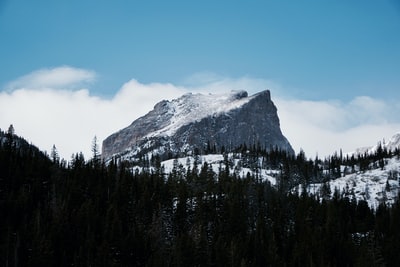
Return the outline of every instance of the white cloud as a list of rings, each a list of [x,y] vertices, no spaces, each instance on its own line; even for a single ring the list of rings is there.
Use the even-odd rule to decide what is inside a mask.
[[[189,77],[182,82],[187,90],[199,92],[212,93],[216,93],[227,92],[233,90],[246,90],[249,94],[253,94],[259,92],[268,88],[274,88],[274,94],[281,94],[282,90],[279,84],[269,80],[262,79],[256,78],[249,76],[245,76],[237,78],[233,78],[220,75],[208,72],[200,72],[202,73],[197,73]]]
[[[135,119],[145,114],[152,109],[155,104],[163,99],[173,99],[189,91],[206,92],[217,92],[244,89],[251,94],[269,88],[271,89],[272,99],[277,106],[283,132],[297,152],[301,147],[310,158],[317,153],[322,157],[342,148],[344,152],[353,150],[358,147],[373,145],[383,138],[387,139],[400,130],[400,120],[393,115],[400,111],[400,107],[390,103],[365,96],[358,97],[346,103],[337,100],[317,101],[307,101],[282,97],[284,90],[278,85],[270,81],[248,77],[230,78],[209,74],[196,75],[185,81],[185,87],[166,83],[157,83],[143,84],[135,80],[125,83],[111,100],[91,95],[88,89],[71,90],[94,80],[96,76],[95,72],[68,67],[59,68],[36,71],[10,83],[13,90],[0,92],[0,126],[4,131],[10,124],[14,124],[16,132],[44,150],[50,151],[52,144],[56,145],[62,157],[69,160],[72,153],[83,151],[89,158],[92,139],[96,135],[99,143],[112,133],[127,126]]]
[[[327,156],[341,149],[345,152],[350,152],[360,147],[371,146],[383,138],[389,139],[394,134],[400,131],[400,119],[394,118],[393,114],[397,114],[400,110],[398,106],[368,97],[367,96],[357,97],[348,103],[337,101],[309,101],[299,100],[275,99],[281,124],[282,130],[297,152],[302,147],[310,158],[316,154],[323,156]]]
[[[151,110],[155,103],[162,100],[176,98],[185,92],[181,89],[169,84],[141,84],[135,80],[131,80],[122,86],[118,93],[111,99],[104,99],[90,94],[88,89],[75,90],[46,88],[38,89],[37,87],[16,89],[11,92],[0,92],[0,128],[7,129],[8,125],[13,124],[17,133],[30,141],[44,150],[50,151],[54,143],[62,156],[69,161],[71,153],[82,152],[89,158],[91,151],[91,142],[96,135],[100,146],[103,139],[114,132],[129,125],[135,119]],[[31,80],[38,80],[34,76],[30,75]],[[75,79],[78,84],[82,81]],[[55,78],[50,76],[50,80]],[[37,74],[41,76],[42,72]]]
[[[65,66],[48,69],[41,69],[33,72],[21,77],[16,80],[11,82],[7,85],[5,89],[12,90],[23,88],[36,89],[50,88],[55,89],[55,88],[62,89],[76,89],[77,87],[94,81],[96,77],[96,73],[93,71]]]

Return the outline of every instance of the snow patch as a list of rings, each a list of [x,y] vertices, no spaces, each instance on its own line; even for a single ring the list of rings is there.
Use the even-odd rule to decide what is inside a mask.
[[[152,137],[160,135],[172,136],[179,128],[192,122],[199,121],[204,118],[210,116],[217,116],[223,113],[227,113],[232,110],[239,108],[253,99],[256,95],[249,97],[248,96],[246,91],[231,91],[230,93],[220,94],[210,94],[206,95],[202,94],[196,94],[188,93],[177,99],[170,101],[163,101],[163,105],[168,108],[168,113],[173,115],[170,120],[170,123],[164,127],[147,135],[146,137]]]

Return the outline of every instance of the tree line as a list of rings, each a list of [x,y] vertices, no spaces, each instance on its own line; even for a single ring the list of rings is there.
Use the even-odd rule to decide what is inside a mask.
[[[70,161],[60,160],[54,147],[50,157],[10,130],[0,134],[0,265],[5,266],[382,266],[396,266],[400,260],[400,230],[400,203],[398,199],[390,208],[384,204],[372,211],[365,201],[355,201],[337,194],[331,199],[318,199],[305,193],[292,195],[290,188],[293,179],[316,179],[313,175],[326,165],[334,172],[343,161],[351,160],[340,155],[324,160],[308,160],[302,151],[297,155],[287,155],[280,150],[266,151],[246,149],[247,164],[252,163],[251,156],[263,155],[269,159],[266,164],[274,164],[282,169],[277,186],[273,186],[251,174],[241,178],[227,168],[216,174],[207,163],[165,174],[161,165],[156,163],[156,168],[133,171],[129,163],[113,161],[106,165],[99,157],[95,148],[92,158],[86,160],[82,153],[74,154]]]

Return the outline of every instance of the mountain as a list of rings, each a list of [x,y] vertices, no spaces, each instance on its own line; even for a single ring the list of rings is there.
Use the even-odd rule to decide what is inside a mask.
[[[376,146],[371,146],[359,148],[354,151],[356,152],[351,153],[347,153],[350,155],[352,154],[357,155],[361,155],[367,153],[367,154],[371,154],[375,153],[378,149],[379,147],[388,151],[394,151],[400,147],[400,133],[397,133],[392,136],[388,142],[384,140],[377,142]]]
[[[282,134],[276,107],[271,99],[270,90],[265,90],[249,97],[247,91],[234,91],[224,94],[186,94],[179,98],[171,101],[164,100],[156,104],[153,110],[136,120],[129,126],[111,135],[103,141],[102,152],[103,158],[107,160],[115,156],[128,160],[136,159],[145,154],[157,154],[165,158],[172,155],[190,155],[197,151],[201,152],[213,148],[230,150],[244,144],[249,145],[257,145],[267,149],[274,147],[284,150],[293,155],[294,151],[287,139]]]

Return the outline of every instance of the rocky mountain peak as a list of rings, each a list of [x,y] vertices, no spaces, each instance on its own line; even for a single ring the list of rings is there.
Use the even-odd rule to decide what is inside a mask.
[[[286,150],[290,153],[294,153],[291,146],[281,132],[276,108],[271,99],[270,91],[266,90],[251,96],[245,91],[234,91],[224,94],[196,94],[188,93],[179,98],[170,101],[164,100],[156,104],[150,112],[135,121],[129,126],[109,136],[103,143],[103,158],[108,159],[114,156],[121,156],[127,159],[135,158],[142,153],[173,154],[190,153],[197,149],[201,150],[208,144],[218,147],[224,147],[228,149],[232,149],[242,144],[257,144],[267,148],[276,147]]]

